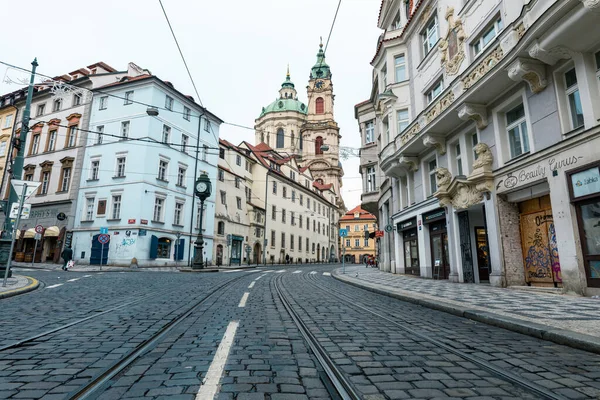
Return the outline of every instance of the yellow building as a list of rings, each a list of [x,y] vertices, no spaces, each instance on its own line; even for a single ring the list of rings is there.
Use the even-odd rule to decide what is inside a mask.
[[[17,118],[17,108],[13,105],[14,101],[14,94],[12,93],[8,95],[0,97],[0,180],[2,183],[2,187],[0,187],[0,198],[5,198],[5,189],[8,184],[8,179],[5,175],[5,170],[9,151],[11,147],[10,142],[13,131],[13,127]]]
[[[348,236],[341,238],[340,250],[343,255],[345,250],[345,258],[346,262],[355,263],[364,263],[367,256],[376,256],[376,238],[368,238],[365,232],[372,233],[377,230],[377,221],[374,215],[364,210],[359,206],[347,212],[340,220],[339,227],[348,231]]]

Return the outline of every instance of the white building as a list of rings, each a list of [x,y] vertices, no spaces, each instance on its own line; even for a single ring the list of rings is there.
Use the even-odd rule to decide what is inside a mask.
[[[379,148],[380,168],[386,176],[379,186],[378,203],[380,222],[390,220],[398,229],[385,238],[383,270],[462,282],[487,282],[497,286],[526,284],[556,287],[582,294],[599,294],[600,281],[599,234],[600,156],[598,152],[600,104],[600,31],[598,2],[560,0],[498,1],[428,0],[418,1],[382,0],[378,25],[383,31],[373,61],[373,90],[368,102],[357,107],[362,136],[366,135],[367,115],[375,111],[376,139]]]
[[[252,263],[283,263],[287,260],[294,263],[325,262],[338,258],[337,224],[339,219],[339,211],[336,202],[337,198],[333,184],[322,184],[314,179],[308,167],[299,167],[295,156],[281,155],[263,142],[255,146],[243,141],[238,147],[222,139],[220,146],[220,151],[215,220],[215,263],[229,264]],[[231,242],[227,241],[227,235],[231,235]]]
[[[199,202],[193,192],[195,179],[204,170],[215,183],[219,127],[221,120],[196,103],[193,98],[176,90],[170,82],[162,80],[130,62],[126,76],[117,81],[94,90],[94,96],[90,118],[90,133],[87,137],[75,223],[73,246],[77,263],[129,265],[135,257],[140,266],[185,265],[193,259],[194,249],[193,244],[199,232]],[[212,240],[215,190],[213,184],[213,194],[206,202],[202,229],[204,233],[204,259],[212,259]],[[103,250],[98,238],[101,228],[107,228],[111,242]],[[150,111],[146,105],[154,106]]]

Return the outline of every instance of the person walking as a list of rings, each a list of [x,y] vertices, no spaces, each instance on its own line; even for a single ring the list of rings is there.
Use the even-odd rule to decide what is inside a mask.
[[[70,246],[68,246],[64,248],[61,254],[62,259],[63,257],[64,263],[62,268],[65,272],[67,269],[67,264],[72,260],[73,256],[73,251]]]

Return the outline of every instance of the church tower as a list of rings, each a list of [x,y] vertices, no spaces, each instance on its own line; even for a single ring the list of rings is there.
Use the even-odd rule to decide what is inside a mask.
[[[334,99],[331,69],[325,61],[322,41],[319,46],[316,63],[311,69],[307,88],[308,102],[308,113],[305,122],[300,131],[305,145],[303,155],[305,166],[308,166],[316,179],[321,179],[323,184],[332,184],[340,202],[343,171],[339,158],[339,142],[341,137],[338,125],[334,119]]]

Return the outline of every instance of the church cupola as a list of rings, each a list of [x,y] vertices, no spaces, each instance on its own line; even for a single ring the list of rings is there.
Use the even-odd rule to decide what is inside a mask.
[[[287,99],[285,98],[293,99],[297,99],[297,93],[295,89],[295,85],[291,82],[289,69],[289,65],[288,65],[286,77],[286,79],[282,85],[281,84],[281,88],[279,91],[281,100],[282,99]]]
[[[330,67],[326,64],[325,59],[325,54],[323,48],[322,37],[319,46],[319,50],[317,54],[317,61],[315,65],[311,68],[310,79],[316,79],[320,78],[325,79],[331,79],[331,74]]]

